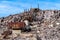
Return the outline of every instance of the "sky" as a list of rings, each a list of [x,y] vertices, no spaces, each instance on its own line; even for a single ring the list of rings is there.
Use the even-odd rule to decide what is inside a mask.
[[[50,10],[50,9],[54,10],[55,9],[60,10],[60,0],[0,0],[0,17],[6,17],[6,16],[15,14],[20,13],[24,11],[24,9],[30,9],[31,7],[34,8],[38,8],[38,4],[39,4],[39,8],[43,10],[48,10],[46,9]]]

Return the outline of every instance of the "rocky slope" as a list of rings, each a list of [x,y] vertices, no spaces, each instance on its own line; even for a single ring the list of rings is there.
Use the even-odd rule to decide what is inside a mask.
[[[31,16],[33,18],[33,22],[30,22],[34,24],[32,27],[33,27],[31,32],[25,32],[25,33],[22,33],[22,34],[20,33],[16,38],[11,37],[9,40],[13,40],[14,39],[14,40],[60,40],[60,10],[41,10],[37,8],[32,8],[29,11],[24,11],[23,13],[20,13],[20,14],[11,15],[7,17],[2,17],[2,18],[0,18],[0,34],[3,33],[4,31],[7,30],[7,27],[6,26],[7,26],[8,22],[16,22],[17,21],[17,22],[20,22],[21,20],[24,19],[25,17],[28,17]],[[0,39],[5,40],[6,40],[1,38]],[[29,35],[27,36],[27,34]],[[12,34],[13,35],[13,34]],[[21,35],[20,34],[21,34]],[[22,37],[23,36],[23,37]]]

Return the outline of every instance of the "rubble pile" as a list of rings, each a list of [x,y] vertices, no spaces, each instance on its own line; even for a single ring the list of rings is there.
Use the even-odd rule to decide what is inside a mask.
[[[38,8],[31,8],[30,11],[25,11],[23,13],[20,13],[20,14],[11,15],[7,17],[2,17],[2,18],[0,18],[0,40],[60,40],[60,10],[42,10]],[[21,22],[23,21],[26,19],[30,22],[28,23],[29,25],[27,26],[27,30],[29,26],[31,28],[31,31],[30,32],[27,32],[27,31],[26,32],[23,32],[21,30],[13,30],[8,28],[8,23],[10,23],[10,22]],[[9,32],[9,31],[11,31]],[[10,33],[10,32],[12,32]],[[4,34],[2,35],[2,34]],[[7,37],[5,38],[5,37]],[[26,22],[26,21],[25,21]]]

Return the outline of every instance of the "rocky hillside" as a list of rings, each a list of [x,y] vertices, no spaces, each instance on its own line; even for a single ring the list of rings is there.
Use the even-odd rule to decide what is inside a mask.
[[[4,17],[0,18],[0,34],[4,32],[4,31],[8,29],[6,27],[9,22],[19,22],[25,18],[31,16],[32,18],[32,19],[31,23],[35,24],[31,27],[34,27],[32,28],[33,32],[32,31],[28,33],[28,35],[31,34],[33,36],[29,37],[31,36],[26,37],[26,35],[24,38],[21,36],[22,34],[14,39],[16,40],[60,40],[60,10],[43,10],[36,8],[31,8],[30,10],[22,12],[23,13],[12,15],[7,16],[9,17]],[[15,38],[13,38],[9,39],[11,40]],[[24,37],[24,32],[23,35]],[[27,34],[26,32],[25,35]],[[4,39],[3,38],[3,40],[4,40]]]

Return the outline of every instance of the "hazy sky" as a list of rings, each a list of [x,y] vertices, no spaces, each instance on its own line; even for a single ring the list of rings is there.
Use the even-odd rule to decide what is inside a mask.
[[[19,13],[23,11],[24,9],[28,9],[32,7],[34,8],[38,7],[37,4],[39,4],[39,8],[41,9],[45,9],[43,10],[48,9],[55,9],[59,10],[60,8],[60,0],[0,0],[0,17],[9,16],[7,15]]]

